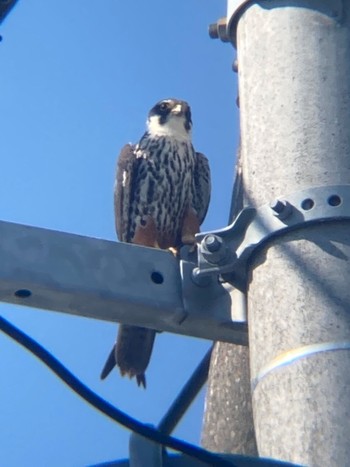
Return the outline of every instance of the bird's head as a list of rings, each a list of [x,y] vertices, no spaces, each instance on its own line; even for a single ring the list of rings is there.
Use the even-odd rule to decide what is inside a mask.
[[[190,108],[187,102],[171,98],[169,99],[165,99],[157,103],[149,112],[147,123],[148,131],[151,136],[166,136],[175,138],[180,140],[187,141],[191,141],[191,129],[192,127],[191,112]]]

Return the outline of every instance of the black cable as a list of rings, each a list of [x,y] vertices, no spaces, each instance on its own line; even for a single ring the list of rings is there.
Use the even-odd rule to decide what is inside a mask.
[[[188,443],[161,433],[156,429],[150,427],[140,422],[121,411],[99,396],[85,385],[49,352],[36,341],[27,335],[2,317],[0,315],[0,330],[27,349],[47,366],[78,395],[95,408],[118,423],[138,434],[146,438],[195,458],[203,462],[220,467],[235,467],[233,463],[224,459],[220,456]]]
[[[6,0],[4,1],[0,1],[0,21],[1,23],[10,12],[13,7],[14,7],[18,0]]]
[[[174,429],[197,395],[207,380],[209,370],[211,354],[212,354],[212,346],[207,352],[186,383],[158,425],[158,430],[165,434],[170,434]]]

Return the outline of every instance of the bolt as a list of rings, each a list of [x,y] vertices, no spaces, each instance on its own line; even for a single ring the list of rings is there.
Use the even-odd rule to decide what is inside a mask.
[[[204,241],[205,248],[211,253],[219,251],[219,248],[220,250],[222,244],[222,240],[218,237],[216,235],[210,234],[205,236]]]
[[[214,39],[218,39],[219,38],[224,42],[229,42],[229,38],[227,35],[227,30],[226,17],[222,18],[220,18],[217,22],[209,25],[209,30],[208,30],[210,38]]]
[[[205,271],[201,273],[200,269],[198,268],[194,268],[192,272],[192,277],[191,275],[192,280],[197,286],[202,287],[207,287],[209,286],[211,282],[211,278],[209,275],[205,275]]]
[[[281,214],[283,211],[285,207],[284,203],[282,201],[278,200],[274,200],[270,205],[271,209],[277,214]]]
[[[217,23],[213,23],[209,25],[209,30],[208,28],[209,35],[211,39],[218,39],[219,37],[218,27]]]
[[[207,234],[203,239],[200,246],[200,255],[202,255],[205,261],[213,265],[224,264],[228,259],[232,257],[234,253],[230,253],[225,241],[219,236],[214,234]]]
[[[287,218],[291,213],[292,211],[292,207],[287,201],[281,200],[274,200],[274,201],[270,203],[270,207],[274,212],[277,217],[282,220]]]

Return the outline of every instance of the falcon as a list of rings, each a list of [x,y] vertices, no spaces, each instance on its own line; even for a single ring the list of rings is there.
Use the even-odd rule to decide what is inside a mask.
[[[206,215],[210,198],[210,171],[207,158],[194,150],[191,140],[192,121],[190,106],[184,101],[172,98],[160,101],[151,109],[148,115],[146,131],[137,145],[128,144],[123,147],[118,159],[114,195],[115,222],[117,235],[120,241],[162,249],[167,249],[177,254],[183,245],[195,245],[195,236]],[[114,367],[118,366],[122,376],[127,375],[131,378],[136,377],[137,385],[146,387],[145,371],[151,357],[156,331],[142,327],[120,324],[116,342],[106,362],[101,374],[101,379],[105,379]]]

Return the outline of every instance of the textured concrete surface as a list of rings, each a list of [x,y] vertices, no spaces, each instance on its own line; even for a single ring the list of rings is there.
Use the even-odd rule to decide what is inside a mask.
[[[204,426],[202,436],[202,445],[211,451],[230,453],[236,453],[257,456],[257,451],[253,427],[252,410],[250,391],[249,362],[249,351],[247,347],[219,342],[215,344],[212,356],[206,400]]]
[[[245,195],[248,203],[259,206],[291,192],[314,186],[344,184],[350,184],[350,1],[302,1],[295,2],[279,1],[262,1],[247,8],[238,25],[238,51],[242,140],[242,165]],[[254,383],[266,366],[285,353],[304,346],[327,342],[350,341],[350,222],[335,222],[315,226],[277,238],[255,258],[250,279],[248,301],[251,377]],[[333,350],[306,356],[271,371],[257,383],[253,395],[253,410],[259,454],[312,466],[348,466],[350,455],[350,354],[348,350]]]

